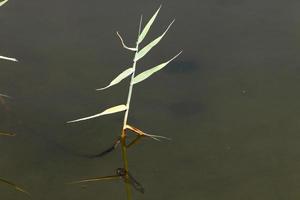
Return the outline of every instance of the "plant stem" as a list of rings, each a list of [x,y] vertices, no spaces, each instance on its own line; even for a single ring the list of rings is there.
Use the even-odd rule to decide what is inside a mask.
[[[127,172],[128,170],[128,161],[127,156],[126,139],[126,134],[124,129],[122,130],[121,139],[121,145],[122,153],[122,157],[124,168]],[[131,195],[132,197],[131,192],[130,184],[129,183],[125,181],[125,187],[127,196],[127,200],[131,200],[131,198],[132,200]],[[128,179],[128,175],[126,173],[126,179]]]
[[[137,62],[135,61],[133,61],[133,66],[132,64],[133,72],[131,78],[128,94],[126,106],[127,106],[127,110],[126,110],[124,115],[123,126],[121,136],[121,141],[122,157],[124,168],[127,172],[129,171],[127,155],[126,138],[126,126],[127,124],[129,111],[133,88],[133,81],[135,74],[135,70]],[[127,200],[131,200],[132,199],[131,190],[130,184],[126,180],[125,183],[125,187],[127,196]],[[138,38],[137,37],[135,57],[138,52],[138,48],[139,46],[138,42]],[[141,29],[142,17],[141,17],[139,26],[138,37],[139,37]],[[128,174],[126,174],[126,179],[128,180]]]

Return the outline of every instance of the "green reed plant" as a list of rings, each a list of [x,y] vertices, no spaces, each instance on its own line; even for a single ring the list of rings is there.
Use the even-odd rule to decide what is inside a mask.
[[[181,51],[176,55],[170,59],[143,72],[137,75],[136,74],[136,69],[139,61],[153,48],[158,44],[165,35],[175,20],[174,20],[169,24],[164,32],[150,43],[141,48],[140,47],[144,39],[149,31],[159,12],[161,8],[161,5],[144,27],[141,31],[142,23],[142,15],[140,20],[139,29],[136,43],[135,47],[130,47],[125,44],[123,39],[117,31],[117,35],[119,38],[123,47],[128,50],[134,52],[134,54],[132,66],[126,69],[115,78],[105,87],[96,90],[103,90],[115,85],[119,83],[124,79],[130,77],[130,81],[126,103],[111,107],[97,114],[90,116],[74,120],[68,122],[66,123],[70,123],[77,122],[87,120],[105,115],[121,112],[124,112],[123,124],[120,136],[114,144],[113,149],[115,149],[120,143],[121,148],[123,164],[123,168],[118,168],[115,176],[98,177],[77,181],[71,183],[79,183],[97,181],[101,180],[116,179],[123,179],[125,184],[126,192],[128,200],[132,199],[131,194],[131,185],[138,189],[142,192],[144,191],[142,187],[138,186],[138,182],[135,181],[135,184],[132,184],[132,177],[129,171],[128,157],[127,153],[127,149],[136,143],[140,138],[147,137],[157,140],[164,139],[169,139],[162,136],[148,134],[141,130],[133,126],[128,124],[128,119],[132,96],[134,86],[139,83],[145,80],[151,76],[155,73],[162,69],[173,60],[181,54]],[[136,134],[136,138],[130,142],[126,141],[127,137],[127,133],[128,129]]]

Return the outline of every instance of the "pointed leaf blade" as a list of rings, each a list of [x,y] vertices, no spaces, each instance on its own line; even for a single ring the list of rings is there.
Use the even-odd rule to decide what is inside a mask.
[[[101,116],[115,113],[120,112],[127,110],[127,106],[123,104],[124,105],[120,105],[109,108],[100,113],[90,116],[82,118],[75,120],[69,121],[66,123],[71,123],[75,122],[82,121],[94,118]]]
[[[12,58],[4,56],[0,56],[0,60],[1,59],[12,61],[17,62],[19,61],[15,58]],[[0,6],[1,6],[1,5],[0,4]]]
[[[148,22],[139,36],[138,39],[137,43],[140,44],[143,40],[147,34],[150,29],[150,28],[155,20],[155,19],[157,16],[161,8],[161,4],[160,7],[158,9]]]
[[[152,68],[141,73],[135,77],[134,76],[133,83],[131,84],[135,84],[140,82],[146,79],[156,72],[160,70],[166,66],[168,64],[182,53],[182,51],[180,52],[175,56],[166,62],[160,64]]]
[[[4,1],[0,1],[0,6],[2,6],[9,1],[7,0],[2,0]]]
[[[120,82],[124,79],[126,78],[133,73],[134,69],[133,71],[133,68],[129,68],[127,69],[120,74],[114,79],[110,82],[110,84],[105,87],[97,89],[95,90],[103,90],[108,88],[119,83]]]
[[[164,31],[162,35],[158,37],[147,45],[136,54],[134,59],[135,63],[137,61],[147,54],[153,47],[157,45],[167,32],[171,26],[174,22],[176,20],[173,20],[169,25],[165,31]]]

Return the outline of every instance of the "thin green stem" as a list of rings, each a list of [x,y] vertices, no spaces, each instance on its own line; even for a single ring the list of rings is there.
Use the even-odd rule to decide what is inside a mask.
[[[127,172],[129,171],[127,155],[126,138],[126,126],[127,124],[129,111],[133,88],[133,81],[135,74],[135,70],[137,62],[135,61],[133,61],[133,66],[132,64],[133,72],[131,78],[128,94],[126,106],[127,106],[127,110],[126,110],[124,115],[123,126],[121,136],[121,141],[122,157],[124,168]],[[125,181],[125,187],[127,196],[127,200],[131,200],[132,199],[130,183],[129,185],[128,181]],[[139,27],[138,35],[136,44],[136,48],[135,57],[138,52],[139,45],[138,42],[138,38],[140,34],[142,21],[142,17],[141,16]],[[128,179],[128,175],[127,173],[125,178]]]
[[[126,128],[128,117],[130,106],[131,99],[132,95],[133,87],[133,80],[135,76],[135,71],[137,63],[137,61],[133,61],[133,66],[132,64],[133,72],[131,76],[131,79],[128,93],[127,102],[126,104],[127,108],[127,109],[124,116],[123,126],[123,130],[127,129]],[[138,52],[139,46],[138,42],[138,38],[140,34],[142,21],[142,15],[140,19],[138,35],[136,43],[136,47],[135,50],[136,48],[135,57]],[[125,135],[125,132],[124,133]]]

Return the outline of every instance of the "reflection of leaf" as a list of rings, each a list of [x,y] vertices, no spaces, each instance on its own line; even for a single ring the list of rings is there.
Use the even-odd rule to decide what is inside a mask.
[[[121,179],[121,177],[117,175],[113,175],[115,176],[111,176],[97,177],[91,178],[77,181],[73,181],[68,184],[76,184],[81,183],[92,182],[106,180]]]
[[[134,70],[132,69],[134,68],[130,68],[124,71],[120,74],[113,80],[110,83],[110,84],[105,87],[98,89],[95,90],[103,90],[108,88],[119,83],[120,82],[131,74],[132,74]]]
[[[139,36],[138,39],[137,44],[138,42],[138,44],[142,42],[143,38],[144,39],[148,32],[155,19],[156,18],[159,11],[161,7],[161,5],[156,12],[148,22]]]
[[[15,136],[17,134],[9,133],[1,133],[0,131],[0,136]]]
[[[4,60],[10,60],[10,61],[18,62],[18,60],[15,58],[6,57],[6,56],[0,56],[0,59],[4,59]],[[1,3],[0,3],[1,4]],[[1,6],[1,5],[0,6]]]
[[[82,121],[98,117],[103,115],[112,114],[118,112],[124,111],[128,108],[127,107],[126,105],[117,105],[119,106],[115,106],[107,109],[102,112],[101,113],[86,117],[75,120],[69,121],[66,123],[71,123],[75,122]]]
[[[158,37],[147,45],[137,53],[134,59],[134,61],[137,61],[147,54],[154,46],[156,46],[163,37],[167,32],[175,20],[173,20],[161,36]]]
[[[141,73],[135,77],[134,76],[133,83],[134,84],[138,83],[146,79],[152,75],[154,73],[162,69],[163,68],[169,63],[177,57],[182,53],[182,51],[180,52],[175,56],[166,62],[160,64],[152,68]]]
[[[9,96],[4,94],[0,94],[0,97],[12,98]]]
[[[18,186],[14,183],[1,178],[0,177],[0,182],[4,183],[15,188],[16,190],[26,194],[26,195],[31,196],[29,195],[31,194],[22,188]]]
[[[2,6],[9,1],[7,0],[3,0],[1,1],[0,2],[0,6]]]

